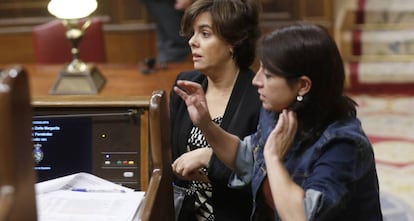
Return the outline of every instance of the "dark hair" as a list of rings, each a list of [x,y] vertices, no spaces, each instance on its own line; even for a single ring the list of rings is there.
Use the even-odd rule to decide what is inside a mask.
[[[181,34],[185,35],[188,37],[192,35],[194,31],[192,25],[197,16],[205,12],[210,12],[213,22],[213,30],[226,42],[233,46],[234,50],[233,57],[237,65],[242,68],[250,67],[255,59],[256,43],[260,35],[259,18],[260,5],[257,0],[196,0],[185,12],[181,24]]]
[[[318,25],[306,23],[297,23],[284,26],[262,37],[258,44],[258,55],[263,67],[273,74],[286,78],[289,85],[293,84],[303,75],[308,77],[312,80],[312,85],[309,93],[304,96],[304,100],[298,105],[297,114],[302,137],[307,143],[316,141],[326,127],[334,121],[344,119],[351,116],[356,116],[356,103],[351,99],[344,95],[345,73],[342,58],[335,42],[324,28]]]

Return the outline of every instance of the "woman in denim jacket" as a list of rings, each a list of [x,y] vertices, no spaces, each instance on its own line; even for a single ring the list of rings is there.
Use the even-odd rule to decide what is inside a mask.
[[[216,154],[227,166],[235,171],[229,181],[230,187],[239,188],[251,183],[255,206],[251,215],[251,220],[355,220],[366,221],[383,219],[380,207],[378,182],[373,149],[356,116],[356,103],[344,94],[345,77],[343,63],[338,49],[334,41],[324,29],[317,25],[301,23],[282,27],[266,35],[259,41],[258,52],[261,66],[252,82],[258,89],[263,109],[261,113],[257,132],[241,140],[216,126],[209,119],[208,110],[203,92],[197,84],[185,81],[178,82],[178,86],[174,89],[186,103],[193,123],[199,127]],[[181,171],[178,165],[172,165],[176,174]]]

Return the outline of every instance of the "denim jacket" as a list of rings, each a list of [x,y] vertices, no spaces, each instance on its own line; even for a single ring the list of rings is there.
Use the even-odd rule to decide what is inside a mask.
[[[283,163],[295,183],[302,187],[305,191],[304,204],[307,220],[347,220],[374,221],[383,220],[379,200],[379,188],[374,156],[372,147],[367,137],[362,130],[360,122],[357,118],[351,118],[343,121],[338,121],[328,126],[319,139],[313,144],[305,149],[299,150],[300,141],[295,140],[286,155]],[[275,126],[277,119],[277,114],[262,110],[259,121],[258,129],[256,133],[243,139],[239,144],[234,171],[229,181],[229,186],[237,188],[250,183],[252,187],[254,206],[251,217],[252,221],[256,217],[257,205],[256,201],[260,192],[260,187],[267,173],[263,152],[264,145],[269,134]],[[280,220],[278,213],[274,211],[275,220]]]

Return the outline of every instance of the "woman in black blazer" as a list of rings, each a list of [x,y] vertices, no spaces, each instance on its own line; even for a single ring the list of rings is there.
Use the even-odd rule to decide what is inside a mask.
[[[182,32],[188,35],[194,63],[194,71],[183,72],[178,75],[176,80],[188,80],[200,83],[203,86],[212,119],[224,129],[242,138],[256,131],[261,103],[258,96],[257,88],[251,84],[255,73],[249,69],[254,60],[256,42],[260,33],[258,24],[259,6],[256,0],[231,0],[227,1],[213,0],[197,0],[186,10],[182,22]],[[211,220],[238,221],[249,220],[252,207],[251,189],[229,189],[227,185],[231,171],[216,157],[200,132],[192,123],[189,117],[187,107],[181,98],[172,89],[170,96],[171,141],[173,163],[176,174],[175,185],[186,188],[186,197],[177,220]],[[177,174],[187,174],[182,176]]]

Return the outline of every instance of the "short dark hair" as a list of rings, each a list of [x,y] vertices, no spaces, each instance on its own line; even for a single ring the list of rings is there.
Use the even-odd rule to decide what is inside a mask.
[[[254,61],[255,57],[257,40],[260,35],[259,19],[260,7],[259,1],[255,0],[197,0],[185,11],[181,25],[181,34],[190,37],[194,31],[192,25],[197,16],[205,12],[210,12],[213,22],[213,30],[226,42],[233,46],[234,50],[233,57],[237,65],[242,68],[250,67]]]
[[[309,93],[304,96],[304,100],[297,111],[299,123],[308,134],[309,141],[314,141],[326,127],[334,121],[346,118],[350,116],[356,116],[356,103],[351,99],[344,95],[345,77],[344,67],[342,58],[335,42],[325,28],[316,24],[306,23],[293,23],[279,28],[262,37],[259,41],[258,46],[258,56],[264,68],[273,74],[284,77],[287,80],[288,84],[292,84],[302,76],[306,76],[311,79],[312,85]]]

